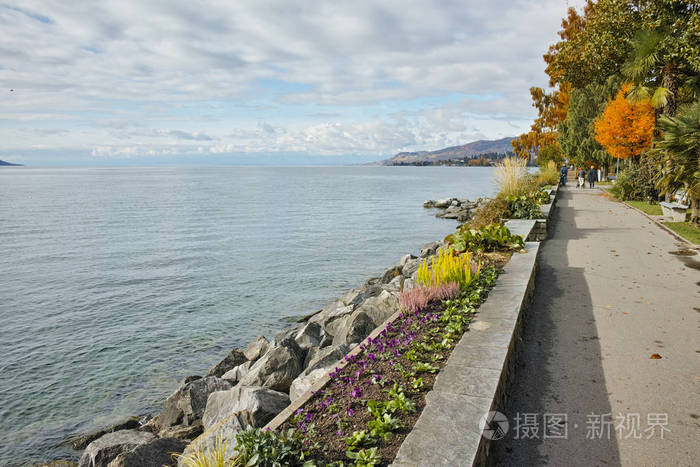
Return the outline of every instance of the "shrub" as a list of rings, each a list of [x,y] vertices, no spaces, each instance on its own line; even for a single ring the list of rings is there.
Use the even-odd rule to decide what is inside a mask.
[[[549,160],[544,167],[540,167],[540,173],[538,174],[537,181],[539,186],[552,185],[557,185],[559,181],[559,170],[555,161]]]
[[[507,251],[518,250],[524,247],[524,242],[522,236],[512,235],[507,227],[497,224],[492,224],[479,230],[471,229],[466,225],[460,226],[457,232],[447,237],[446,240],[450,243],[451,247],[458,251],[463,251],[467,250],[472,251]]]
[[[405,310],[411,312],[420,311],[426,308],[431,299],[429,289],[422,287],[416,287],[412,289],[403,291],[398,294],[398,300],[401,307]]]
[[[398,294],[398,300],[401,307],[407,311],[412,312],[424,310],[431,301],[448,299],[457,295],[460,290],[459,284],[455,282],[447,282],[438,286],[426,287],[421,286],[408,290],[403,291]]]
[[[480,265],[477,265],[475,271],[471,261],[470,255],[466,252],[461,255],[455,256],[455,251],[451,248],[441,248],[437,256],[432,257],[432,265],[429,269],[427,260],[424,260],[418,271],[417,279],[418,283],[426,287],[439,287],[440,285],[452,282],[458,283],[461,289],[468,286],[472,279],[479,271]]]
[[[537,219],[542,217],[542,213],[540,209],[540,205],[535,197],[531,195],[529,196],[522,195],[520,196],[511,196],[507,198],[511,217],[517,219]]]
[[[526,160],[514,157],[507,157],[496,165],[495,174],[500,190],[499,194],[503,196],[518,196],[524,193],[526,190],[523,183],[526,173]]]
[[[497,224],[501,223],[502,219],[510,217],[509,203],[503,198],[498,197],[489,201],[478,209],[474,217],[470,222],[471,229],[479,229],[492,224]]]
[[[308,440],[303,437],[293,428],[286,430],[278,431],[264,430],[260,428],[248,428],[236,434],[237,444],[236,448],[237,455],[233,461],[233,466],[275,465],[302,465],[310,452],[305,445]],[[312,437],[312,427],[310,427],[307,436]]]
[[[634,164],[622,171],[621,171],[610,191],[617,198],[624,201],[633,200],[640,200],[649,201],[658,199],[659,193],[654,183],[654,174],[643,164]]]

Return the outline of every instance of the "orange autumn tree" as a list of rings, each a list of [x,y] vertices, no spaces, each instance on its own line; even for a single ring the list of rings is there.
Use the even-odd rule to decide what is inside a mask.
[[[601,115],[595,122],[595,138],[606,150],[613,157],[619,159],[626,159],[637,156],[651,147],[655,121],[653,108],[650,100],[635,102],[628,101],[625,96],[629,93],[631,86],[626,83],[618,92],[614,99],[608,101],[606,108]]]
[[[560,85],[550,93],[538,87],[531,87],[530,92],[534,107],[538,110],[538,117],[531,126],[531,130],[511,142],[515,155],[526,160],[531,160],[534,155],[540,155],[548,149],[556,155],[562,156],[557,141],[557,125],[566,119],[571,86],[567,83]]]

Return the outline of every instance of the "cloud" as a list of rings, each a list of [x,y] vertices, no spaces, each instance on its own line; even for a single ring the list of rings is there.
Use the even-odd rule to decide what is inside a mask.
[[[555,36],[567,4],[560,0],[494,0],[486,4],[467,2],[400,1],[308,2],[288,0],[241,0],[234,2],[142,2],[138,0],[91,2],[58,2],[49,4],[39,0],[23,0],[0,5],[0,26],[4,35],[0,50],[0,81],[16,91],[0,100],[0,116],[11,124],[0,129],[0,149],[22,149],[22,140],[13,138],[31,122],[71,130],[70,139],[46,132],[38,143],[63,147],[74,143],[84,148],[120,147],[125,138],[139,143],[126,150],[167,154],[170,146],[163,146],[161,138],[170,137],[178,151],[189,142],[203,143],[204,154],[231,147],[255,151],[305,151],[311,153],[381,153],[436,144],[467,142],[462,138],[507,136],[525,130],[534,114],[529,101],[528,86],[546,84],[541,56]],[[478,122],[479,132],[469,130]]]
[[[191,133],[180,130],[172,130],[167,133],[168,135],[179,139],[199,141],[211,141],[215,139],[210,136],[203,133],[195,132]]]

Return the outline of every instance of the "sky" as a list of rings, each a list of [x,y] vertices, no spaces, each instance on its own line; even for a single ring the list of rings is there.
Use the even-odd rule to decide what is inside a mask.
[[[319,162],[348,163],[383,159],[401,151],[436,149],[478,140],[516,136],[528,129],[537,112],[531,106],[529,86],[547,86],[542,55],[555,40],[568,5],[580,8],[583,2],[561,0],[423,1],[414,0],[350,1],[269,0],[187,1],[180,0],[0,1],[0,159],[32,165],[108,165],[119,164]]]

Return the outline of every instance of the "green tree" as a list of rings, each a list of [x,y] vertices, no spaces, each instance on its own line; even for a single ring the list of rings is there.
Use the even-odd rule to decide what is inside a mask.
[[[700,103],[696,102],[682,110],[677,117],[661,116],[658,122],[663,134],[652,153],[663,157],[665,162],[660,174],[657,185],[663,193],[673,193],[681,189],[686,190],[692,209],[691,222],[698,224],[698,213],[700,209]]]
[[[591,162],[601,166],[605,177],[612,162],[612,158],[595,139],[594,122],[606,106],[607,100],[611,94],[610,89],[616,87],[616,82],[604,85],[590,84],[582,88],[572,90],[570,98],[568,112],[566,120],[558,125],[558,140],[560,148],[569,160],[578,166],[588,166]]]
[[[562,21],[562,30],[559,34],[562,40],[551,46],[544,58],[547,64],[546,71],[550,78],[550,85],[553,86],[557,83],[570,83],[573,88],[582,88],[592,83],[604,84],[611,75],[619,74],[622,65],[629,54],[634,33],[640,26],[640,14],[637,5],[639,1],[617,0],[600,0],[596,2],[589,0],[584,9],[582,17],[573,8],[569,9],[567,18]]]
[[[700,71],[700,4],[695,0],[648,0],[640,2],[639,10],[640,20],[638,31],[632,42],[632,50],[622,72],[636,84],[629,95],[632,100],[649,98],[656,109],[661,107],[663,115],[670,116],[675,115],[680,96],[697,94],[695,89],[690,92],[681,88],[690,81],[690,87],[697,86],[697,75]]]

